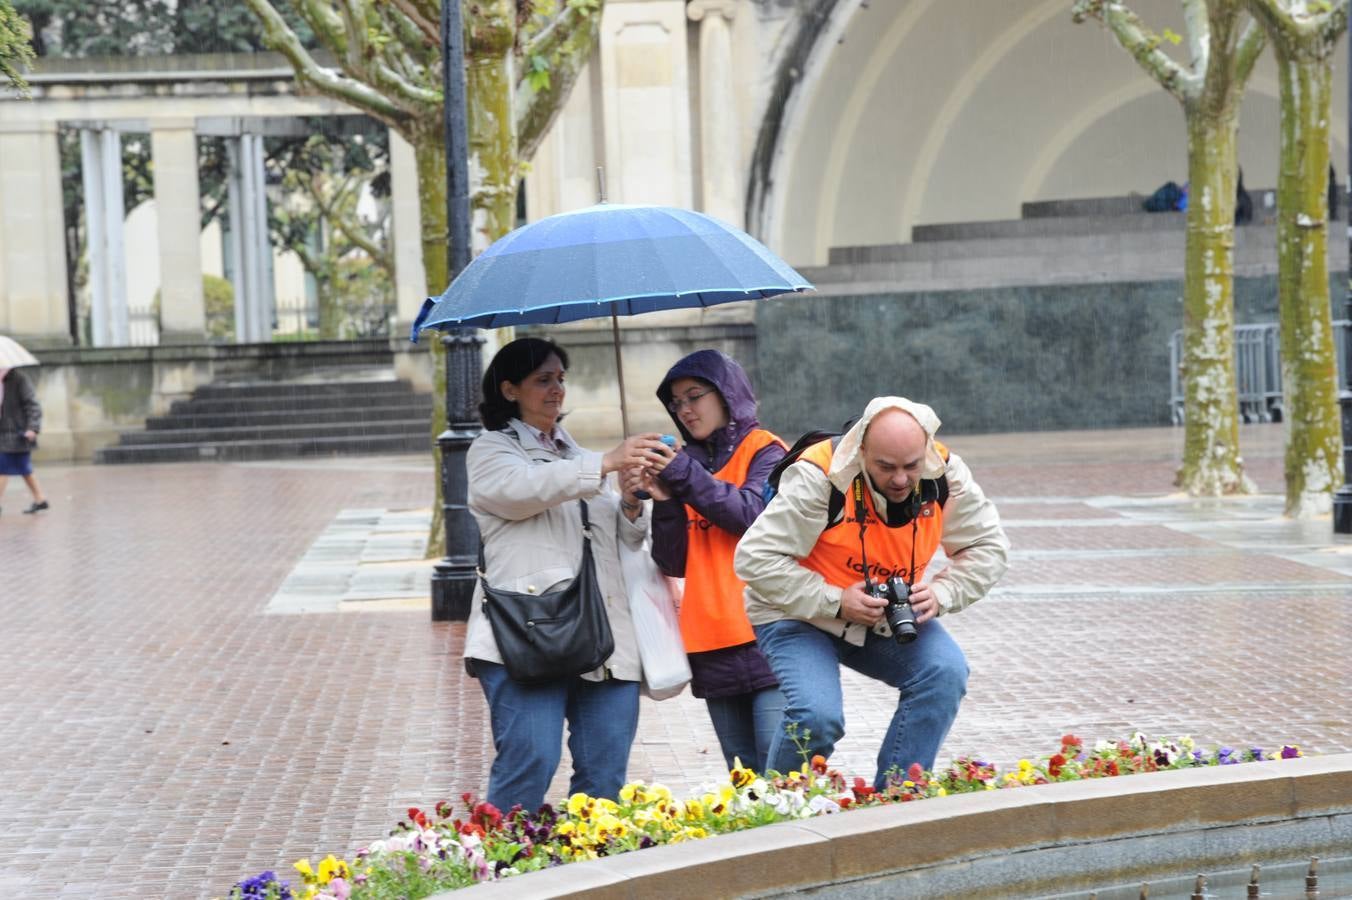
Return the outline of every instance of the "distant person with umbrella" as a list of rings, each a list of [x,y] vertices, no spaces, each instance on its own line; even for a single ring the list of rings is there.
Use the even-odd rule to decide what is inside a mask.
[[[738,540],[765,508],[764,489],[767,476],[786,455],[783,441],[759,425],[756,397],[746,372],[736,361],[715,349],[701,349],[679,360],[667,373],[656,392],[686,443],[673,461],[657,476],[633,469],[629,487],[646,489],[654,497],[652,556],[665,574],[686,579],[679,620],[692,674],[692,693],[705,700],[728,769],[738,763],[764,773],[771,743],[778,732],[785,702],[769,664],[758,648],[743,603],[744,584],[733,571],[733,556]]]
[[[494,589],[536,595],[565,586],[578,575],[587,516],[594,567],[614,644],[612,655],[597,670],[541,683],[518,683],[509,675],[493,625],[483,607],[483,585],[477,587],[469,618],[464,655],[468,672],[479,680],[488,704],[495,752],[486,800],[504,812],[518,805],[532,813],[540,807],[558,765],[565,721],[573,767],[569,791],[614,799],[623,785],[638,722],[641,664],[619,560],[619,544],[638,549],[650,531],[644,505],[630,490],[618,491],[610,476],[638,466],[659,473],[675,454],[653,433],[630,436],[605,453],[582,449],[562,426],[568,353],[551,341],[527,337],[510,342],[495,354],[483,377],[480,416],[484,429],[467,452],[468,505],[483,538],[482,578]]]
[[[42,411],[31,382],[18,368],[0,368],[0,498],[2,498],[10,476],[21,476],[32,495],[33,501],[23,513],[34,514],[49,508],[49,504],[33,471],[30,452],[36,447],[38,434],[41,428]]]

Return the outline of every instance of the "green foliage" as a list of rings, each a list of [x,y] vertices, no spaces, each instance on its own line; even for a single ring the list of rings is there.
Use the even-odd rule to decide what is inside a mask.
[[[234,298],[233,285],[226,279],[204,273],[203,278],[207,337],[210,341],[230,343],[234,341]]]
[[[13,0],[15,9],[27,20],[33,31],[33,48],[38,56],[78,57],[97,56],[131,56],[236,52],[255,52],[265,49],[262,26],[243,4],[217,2],[213,0]],[[312,45],[314,36],[299,18],[293,14],[286,16],[302,41]]]
[[[548,89],[551,83],[549,61],[544,57],[538,54],[530,57],[527,70],[527,78],[532,89],[539,91]]]
[[[1166,26],[1162,32],[1162,38],[1176,46],[1180,44],[1183,37]]]
[[[6,82],[21,93],[26,93],[27,85],[21,70],[32,62],[33,54],[29,41],[29,31],[28,24],[12,7],[9,0],[0,0],[0,82]]]

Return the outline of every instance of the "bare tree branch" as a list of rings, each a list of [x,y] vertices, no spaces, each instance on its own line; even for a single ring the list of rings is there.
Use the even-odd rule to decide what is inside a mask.
[[[538,43],[550,33],[548,28],[529,43],[532,53],[536,47],[549,54],[549,84],[540,91],[533,88],[528,78],[521,78],[517,84],[513,103],[518,137],[518,159],[529,160],[561,111],[581,71],[590,57],[599,32],[600,15],[580,14],[567,32],[555,32],[543,42]],[[562,14],[550,27],[557,26],[563,18]],[[563,15],[574,11],[571,6]]]
[[[1235,59],[1235,73],[1236,83],[1242,86],[1246,84],[1254,66],[1266,45],[1267,33],[1258,20],[1251,18],[1238,42]]]
[[[391,4],[404,14],[406,18],[421,31],[433,45],[439,48],[441,44],[441,40],[439,23],[433,23],[423,16],[411,0],[390,0]]]
[[[1208,18],[1206,0],[1184,0],[1183,11],[1190,54],[1190,70],[1194,73],[1205,73],[1209,64],[1211,44],[1210,23]]]
[[[340,58],[346,55],[348,38],[341,18],[326,4],[318,0],[295,0],[295,7],[322,43],[329,47]]]
[[[302,45],[293,31],[268,0],[244,0],[250,8],[263,21],[266,39],[270,46],[282,53],[295,68],[298,81],[311,83],[319,91],[342,100],[379,118],[389,124],[402,125],[411,114],[371,87],[318,64]]]
[[[1187,71],[1158,48],[1162,38],[1146,28],[1137,15],[1124,5],[1114,0],[1078,0],[1072,10],[1073,21],[1082,22],[1087,16],[1099,20],[1138,63],[1140,67],[1166,90],[1182,102],[1186,102],[1199,92],[1205,73],[1204,69],[1200,74]]]

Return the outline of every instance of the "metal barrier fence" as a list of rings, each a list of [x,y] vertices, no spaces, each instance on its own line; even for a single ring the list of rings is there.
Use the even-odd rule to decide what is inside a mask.
[[[1237,392],[1240,416],[1243,423],[1264,422],[1280,422],[1282,418],[1283,393],[1278,325],[1274,322],[1236,326],[1234,330]],[[1182,378],[1182,330],[1177,330],[1170,337],[1170,411],[1172,424],[1183,424],[1184,400]],[[1336,367],[1339,373],[1339,387],[1343,384],[1342,368],[1350,329],[1348,320],[1335,320],[1334,325]]]

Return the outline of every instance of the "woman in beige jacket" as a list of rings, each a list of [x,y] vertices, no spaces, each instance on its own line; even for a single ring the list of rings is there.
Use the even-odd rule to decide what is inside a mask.
[[[598,670],[544,685],[521,685],[507,675],[490,623],[482,609],[481,589],[477,589],[469,620],[465,654],[469,671],[479,679],[489,706],[496,755],[491,769],[487,800],[503,811],[518,805],[532,812],[539,808],[559,763],[565,719],[573,768],[569,791],[614,798],[622,786],[637,725],[641,668],[618,555],[619,542],[637,549],[650,528],[644,506],[633,494],[618,492],[607,475],[635,467],[664,468],[672,454],[655,433],[632,436],[605,453],[581,449],[561,425],[567,352],[546,339],[522,338],[502,347],[485,372],[480,415],[485,429],[468,450],[468,505],[479,526],[484,550],[486,579],[492,587],[537,594],[564,585],[578,573],[583,540],[579,500],[587,501],[597,579],[603,592],[615,647],[612,656]]]

